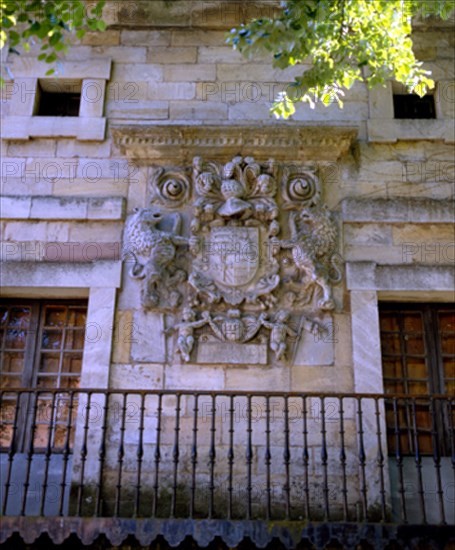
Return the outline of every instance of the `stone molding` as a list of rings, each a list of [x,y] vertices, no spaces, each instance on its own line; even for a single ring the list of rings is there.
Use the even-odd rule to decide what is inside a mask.
[[[82,263],[70,262],[66,263],[24,262],[4,262],[1,269],[2,279],[2,287],[20,288],[25,287],[32,289],[36,287],[51,288],[65,288],[69,289],[78,288],[120,288],[121,284],[122,261],[98,261],[91,263]]]
[[[433,266],[412,264],[408,265],[378,265],[373,262],[354,262],[346,264],[346,274],[347,288],[352,291],[361,290],[386,291],[440,291],[455,292],[455,267],[449,266]]]
[[[405,222],[418,223],[453,223],[455,220],[455,202],[446,200],[438,200],[426,198],[422,199],[418,198],[402,198],[398,197],[393,199],[365,199],[347,198],[342,201],[341,207],[343,222],[348,223],[401,223]]]
[[[335,161],[347,154],[357,138],[358,129],[350,127],[305,126],[293,127],[266,126],[253,128],[244,126],[197,126],[181,125],[161,126],[127,125],[111,127],[114,142],[122,154],[145,164],[179,164],[191,162],[194,156],[208,156],[215,160],[243,154],[253,156],[259,160],[265,160],[272,157],[278,161]]]
[[[34,57],[19,56],[15,56],[13,62],[9,63],[9,67],[14,80],[21,78],[44,78],[53,80],[60,78],[67,80],[80,79],[98,79],[109,80],[111,77],[112,58],[93,58],[82,61],[75,61],[65,60],[61,61],[61,76],[57,75],[48,76],[46,73],[49,69],[48,65]]]
[[[442,141],[448,144],[455,143],[455,128],[453,119],[443,120],[396,120],[367,120],[368,141],[372,143],[395,143],[400,140],[405,141],[418,141],[422,140],[435,141]]]
[[[23,196],[1,196],[0,201],[0,209],[3,219],[40,220],[107,220],[114,221],[123,219],[125,210],[125,198],[119,197],[85,198],[81,197]]]

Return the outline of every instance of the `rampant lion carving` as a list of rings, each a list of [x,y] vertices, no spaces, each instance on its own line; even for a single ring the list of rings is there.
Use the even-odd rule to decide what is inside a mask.
[[[185,270],[175,267],[176,247],[187,244],[189,240],[178,235],[180,228],[180,216],[175,214],[172,232],[164,231],[157,226],[163,219],[162,214],[154,209],[145,208],[135,210],[128,220],[125,229],[123,251],[123,257],[133,256],[134,264],[130,270],[130,276],[136,279],[143,279],[143,284],[141,294],[142,305],[147,309],[156,308],[174,308],[180,303],[181,295],[177,289],[179,284],[186,280],[187,276]]]
[[[332,310],[335,306],[332,296],[331,284],[340,282],[342,275],[336,261],[337,257],[336,253],[338,236],[337,228],[326,205],[309,208],[305,208],[299,212],[291,212],[289,220],[291,239],[286,241],[281,241],[281,247],[291,250],[293,261],[297,269],[299,282],[303,284],[305,290],[312,286],[318,287],[322,292],[322,297],[318,302],[318,307],[324,310]]]

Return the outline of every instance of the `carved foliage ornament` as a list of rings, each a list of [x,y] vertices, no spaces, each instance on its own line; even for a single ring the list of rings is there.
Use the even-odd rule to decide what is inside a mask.
[[[134,212],[127,220],[124,236],[124,258],[129,260],[129,275],[141,281],[141,300],[144,308],[178,315],[168,333],[176,332],[175,349],[182,361],[190,361],[196,344],[204,332],[212,338],[236,347],[250,344],[267,345],[277,361],[285,361],[302,329],[315,330],[320,312],[333,310],[332,285],[342,281],[341,263],[337,254],[338,240],[337,227],[330,211],[321,203],[319,182],[313,169],[279,165],[272,160],[260,164],[251,157],[237,156],[225,164],[194,158],[192,167],[184,169],[157,169],[151,181],[151,206]]]

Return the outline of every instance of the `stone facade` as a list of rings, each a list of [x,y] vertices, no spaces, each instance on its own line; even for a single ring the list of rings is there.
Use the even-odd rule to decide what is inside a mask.
[[[82,81],[81,115],[63,123],[52,117],[35,117],[38,82],[46,78],[35,51],[6,59],[13,79],[3,89],[1,241],[3,294],[8,297],[89,297],[88,323],[98,326],[100,339],[85,343],[81,386],[90,388],[382,393],[383,381],[377,305],[381,301],[452,302],[454,294],[454,165],[453,161],[454,127],[453,34],[450,25],[418,25],[413,35],[416,50],[436,78],[436,120],[394,120],[391,85],[370,91],[358,83],[346,96],[344,108],[301,105],[292,121],[274,121],[269,112],[271,100],[302,67],[272,70],[269,58],[247,61],[224,44],[225,31],[250,15],[239,8],[230,11],[223,1],[204,10],[203,2],[175,2],[171,9],[149,2],[149,14],[126,13],[112,3],[110,31],[85,35],[63,61],[55,82]],[[201,284],[202,256],[193,251],[195,239],[213,245],[232,239],[247,244],[254,240],[264,256],[263,240],[278,243],[279,253],[252,267],[243,260],[223,279],[216,274],[226,263],[216,258],[209,279]],[[373,412],[365,421],[367,469],[378,451]],[[172,426],[175,403],[165,403],[164,455],[172,456]],[[355,412],[351,411],[345,425],[351,456],[358,456]],[[230,436],[220,416],[217,445],[223,455]],[[326,245],[315,237],[324,214],[332,235]],[[294,226],[303,209],[307,209],[314,228],[309,232]],[[181,420],[183,434],[190,431],[192,410],[184,403]],[[374,474],[368,481],[370,494],[378,492],[378,481]],[[263,441],[253,441],[255,458],[264,452]],[[352,465],[348,480],[354,489],[359,480]],[[273,272],[277,277],[266,288],[260,279]],[[311,453],[320,453],[320,442],[309,440]],[[255,2],[255,10],[271,10],[270,3]],[[201,430],[202,443],[209,445],[211,433]],[[119,437],[114,423],[109,441]],[[299,295],[306,283],[312,295]],[[157,419],[146,418],[150,431]],[[239,284],[251,275],[251,286]],[[209,179],[217,190],[203,187]],[[337,438],[336,424],[328,438]],[[338,264],[331,272],[332,255]],[[278,317],[282,309],[291,316]]]

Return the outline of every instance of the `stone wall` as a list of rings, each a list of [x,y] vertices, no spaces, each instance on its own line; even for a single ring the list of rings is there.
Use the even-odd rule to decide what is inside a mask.
[[[43,66],[35,59],[36,51],[6,59],[13,79],[5,84],[2,103],[6,138],[2,142],[2,259],[6,262],[5,295],[43,297],[58,296],[90,295],[91,323],[96,318],[104,337],[100,353],[94,347],[85,354],[83,382],[100,387],[166,389],[341,392],[383,391],[377,318],[378,299],[450,301],[454,247],[452,202],[454,195],[453,132],[454,115],[453,34],[449,26],[419,25],[413,36],[416,51],[439,84],[436,91],[437,119],[433,121],[393,121],[391,87],[370,91],[358,84],[347,94],[344,108],[300,105],[293,121],[276,122],[268,112],[272,98],[303,68],[299,66],[283,71],[271,68],[270,59],[245,60],[224,43],[226,29],[242,21],[245,11],[223,12],[213,4],[208,12],[190,2],[175,2],[168,18],[159,2],[154,2],[153,19],[112,9],[112,26],[106,33],[90,33],[71,49],[56,79],[84,81],[87,111],[82,128],[97,127],[95,134],[83,134],[77,124],[63,128],[52,117],[37,123],[32,111],[37,79],[43,78]],[[340,232],[340,250],[346,269],[342,283],[334,287],[335,309],[323,318],[330,331],[323,338],[304,332],[291,363],[275,362],[269,349],[268,365],[185,363],[174,353],[175,339],[165,337],[163,330],[179,320],[171,314],[143,310],[139,284],[128,276],[129,262],[124,262],[122,281],[109,281],[109,271],[121,263],[122,235],[127,214],[150,205],[150,183],[157,166],[191,166],[191,152],[176,140],[175,152],[160,160],[159,146],[141,146],[141,134],[153,135],[155,127],[191,127],[202,136],[207,125],[222,133],[247,131],[260,137],[279,129],[284,133],[308,127],[322,136],[312,150],[309,137],[301,147],[277,147],[277,158],[311,165],[320,180],[323,202],[334,212]],[[202,144],[198,146],[206,159],[232,160],[231,151]],[[258,145],[251,151],[243,144],[241,154],[264,161],[274,154]],[[334,148],[323,138],[337,142],[337,131],[352,131],[347,147]],[[351,438],[352,455],[356,455],[355,421],[346,425]],[[75,276],[58,280],[62,267]],[[374,435],[367,445],[373,455],[377,445]],[[87,272],[99,263],[100,274],[87,276]],[[255,3],[257,10],[270,9],[270,3]],[[220,450],[226,444],[220,427]],[[174,412],[170,410],[165,422],[172,423]],[[190,410],[181,420],[190,424]],[[104,311],[94,307],[108,302]]]

